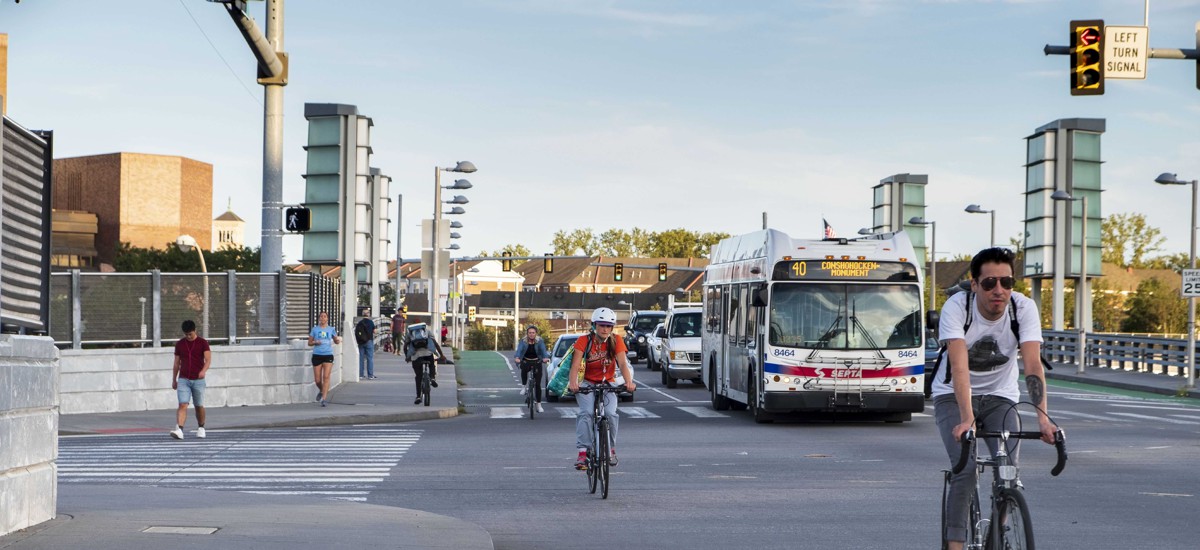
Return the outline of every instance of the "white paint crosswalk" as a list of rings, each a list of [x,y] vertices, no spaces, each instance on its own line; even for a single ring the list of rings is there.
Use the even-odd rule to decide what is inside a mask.
[[[707,418],[726,418],[730,415],[704,407],[690,406],[657,407],[653,410],[647,407],[627,405],[620,405],[618,409],[619,416],[623,419],[662,419],[665,411],[674,410],[680,411],[694,417]],[[491,406],[489,412],[489,417],[493,419],[507,419],[526,418],[526,414],[524,407],[500,406]],[[558,418],[574,420],[577,416],[578,410],[574,405],[568,405],[551,406],[547,405],[545,413],[537,416],[552,416],[556,414]]]
[[[206,439],[173,440],[162,434],[149,435],[64,437],[60,441],[58,464],[60,481],[66,483],[128,484],[232,490],[261,494],[308,495],[342,500],[365,501],[371,490],[387,478],[390,471],[421,437],[422,430],[380,427],[333,428],[273,430],[210,430]]]

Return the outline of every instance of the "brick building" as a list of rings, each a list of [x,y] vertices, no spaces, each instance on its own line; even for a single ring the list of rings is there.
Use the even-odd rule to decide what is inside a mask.
[[[213,165],[178,156],[121,152],[101,155],[55,159],[53,166],[52,207],[58,210],[95,212],[98,222],[95,246],[99,262],[112,263],[118,242],[126,242],[135,247],[162,248],[184,234],[192,235],[202,247],[213,242],[212,196]]]

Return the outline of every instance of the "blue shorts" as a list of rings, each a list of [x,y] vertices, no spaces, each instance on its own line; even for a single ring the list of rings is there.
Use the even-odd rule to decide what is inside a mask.
[[[206,386],[206,379],[200,379],[192,380],[180,377],[177,382],[177,394],[179,404],[186,404],[190,402],[196,407],[204,407],[203,398]]]

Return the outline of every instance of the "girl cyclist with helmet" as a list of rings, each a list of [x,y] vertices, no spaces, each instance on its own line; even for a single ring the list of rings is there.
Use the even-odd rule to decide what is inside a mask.
[[[592,412],[596,394],[591,392],[583,394],[577,393],[580,387],[579,374],[583,370],[583,385],[588,386],[614,382],[618,366],[629,392],[635,391],[635,383],[627,362],[626,347],[622,339],[612,336],[616,320],[616,314],[610,308],[602,307],[595,310],[591,317],[592,329],[587,336],[575,340],[568,380],[568,388],[575,394],[578,407],[576,430],[578,456],[575,467],[580,470],[587,468],[587,451],[592,438]],[[618,424],[617,406],[618,396],[610,391],[603,394],[604,413],[611,425],[612,451],[608,461],[611,466],[616,466],[618,461],[615,449]]]

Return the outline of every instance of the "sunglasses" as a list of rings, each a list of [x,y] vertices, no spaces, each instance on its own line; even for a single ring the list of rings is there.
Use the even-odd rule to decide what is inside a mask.
[[[1008,276],[1004,277],[988,277],[978,281],[983,290],[990,291],[994,289],[998,282],[1005,290],[1012,290],[1015,281],[1014,277]]]

